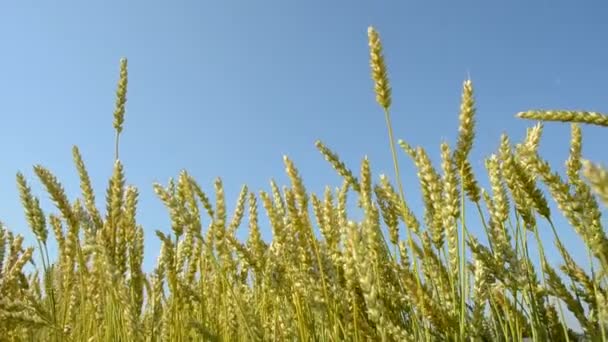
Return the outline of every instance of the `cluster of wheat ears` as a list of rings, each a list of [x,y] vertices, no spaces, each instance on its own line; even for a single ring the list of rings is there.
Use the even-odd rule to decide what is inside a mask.
[[[105,212],[99,209],[80,151],[74,146],[73,155],[80,180],[81,197],[71,203],[57,178],[42,165],[33,169],[59,211],[46,216],[22,173],[17,173],[17,183],[27,221],[37,240],[37,249],[24,246],[24,238],[0,227],[0,340],[15,341],[521,341],[574,341],[580,338],[566,322],[566,314],[575,317],[586,339],[606,341],[608,325],[608,241],[600,220],[602,205],[608,205],[608,170],[581,158],[581,124],[608,126],[608,116],[592,112],[536,111],[518,113],[519,118],[571,122],[571,145],[564,180],[537,152],[543,126],[539,123],[528,130],[524,141],[514,144],[503,134],[498,151],[485,160],[490,189],[483,189],[477,182],[468,157],[474,140],[475,112],[472,82],[466,79],[463,86],[459,133],[455,148],[441,144],[441,170],[434,168],[426,151],[399,140],[398,144],[417,166],[424,209],[421,220],[408,205],[402,187],[390,119],[391,92],[379,34],[372,27],[368,31],[372,75],[377,100],[385,114],[396,176],[396,188],[385,175],[373,182],[368,159],[363,159],[356,175],[324,143],[316,142],[318,150],[345,181],[335,191],[328,187],[321,196],[308,193],[292,160],[283,158],[291,184],[282,188],[271,181],[271,191],[255,194],[242,187],[233,215],[228,218],[221,179],[214,182],[215,203],[186,171],[166,185],[155,184],[153,188],[170,213],[171,232],[155,231],[162,244],[155,268],[149,273],[143,272],[144,229],[136,220],[138,189],[126,185],[123,167],[118,157],[118,143],[124,120],[127,86],[127,62],[121,61],[114,124],[116,132],[116,159],[107,190]],[[589,259],[586,265],[577,264],[555,230],[545,193],[549,194],[586,247]],[[553,229],[555,247],[563,261],[549,263],[536,227],[541,220]],[[259,204],[264,207],[272,234],[271,242],[262,240],[258,220]],[[349,195],[354,195],[364,215],[360,221],[349,219],[346,208]],[[49,229],[53,232],[58,252],[53,261],[48,255]],[[484,228],[486,244],[468,232],[472,224]],[[249,237],[239,242],[235,233],[246,219]],[[476,222],[464,214],[465,205],[477,209]],[[528,247],[535,244],[535,254]]]

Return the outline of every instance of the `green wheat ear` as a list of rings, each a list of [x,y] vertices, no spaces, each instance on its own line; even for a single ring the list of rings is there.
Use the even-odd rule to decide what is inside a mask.
[[[120,61],[120,75],[116,93],[116,100],[114,114],[114,120],[113,125],[116,131],[115,159],[118,159],[119,136],[123,129],[125,109],[125,105],[127,100],[128,70],[127,69],[127,59],[123,57]]]

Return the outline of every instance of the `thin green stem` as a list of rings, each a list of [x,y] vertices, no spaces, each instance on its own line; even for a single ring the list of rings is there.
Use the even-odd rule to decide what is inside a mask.
[[[384,113],[388,131],[390,147],[392,156],[395,175],[396,181],[398,185],[401,204],[403,215],[406,215],[407,210],[406,207],[405,196],[401,177],[399,167],[394,140],[392,125],[390,115],[388,108],[384,108]],[[422,290],[422,285],[419,274],[419,270],[417,261],[415,253],[414,244],[412,236],[411,228],[406,226],[406,231],[414,268],[414,273],[416,276],[417,284],[419,289]],[[425,333],[428,334],[428,329],[425,329]]]
[[[115,160],[119,160],[119,146],[120,136],[120,132],[116,131],[115,140]]]

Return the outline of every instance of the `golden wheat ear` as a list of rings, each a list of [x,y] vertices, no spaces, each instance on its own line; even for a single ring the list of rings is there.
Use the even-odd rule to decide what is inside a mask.
[[[583,171],[584,175],[589,181],[593,189],[599,196],[607,208],[608,206],[608,169],[600,166],[589,161],[583,161]]]
[[[608,127],[608,115],[596,112],[580,111],[550,110],[532,110],[518,113],[517,116],[518,118],[542,121],[554,121],[576,123],[582,123],[600,126]]]
[[[391,104],[391,91],[385,59],[383,53],[383,48],[379,33],[372,27],[368,27],[368,42],[370,50],[370,65],[372,72],[372,78],[374,82],[374,88],[376,96],[376,100],[383,109],[388,110]]]

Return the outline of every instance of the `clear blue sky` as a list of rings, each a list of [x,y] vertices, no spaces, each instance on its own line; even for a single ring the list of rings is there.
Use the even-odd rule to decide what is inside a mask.
[[[268,189],[270,177],[286,185],[281,155],[287,154],[296,162],[310,191],[320,193],[325,185],[340,186],[340,179],[313,146],[316,139],[322,139],[356,171],[362,156],[369,155],[376,176],[383,171],[393,177],[384,119],[374,100],[368,65],[367,27],[374,24],[383,38],[394,94],[393,120],[396,137],[427,148],[437,162],[440,140],[455,141],[462,82],[470,73],[475,87],[478,112],[477,141],[471,157],[477,171],[482,171],[483,159],[497,148],[502,131],[517,141],[533,123],[513,118],[516,112],[537,107],[608,111],[608,81],[607,6],[604,1],[517,1],[499,2],[477,1],[215,1],[167,2],[151,1],[88,1],[37,2],[21,0],[0,3],[0,110],[2,114],[0,185],[0,219],[13,230],[29,237],[15,184],[16,171],[23,171],[47,208],[50,202],[32,173],[32,165],[40,163],[52,170],[62,181],[72,199],[79,194],[77,174],[71,159],[71,145],[78,144],[87,164],[102,208],[107,180],[112,171],[113,139],[112,116],[119,58],[129,57],[129,88],[125,128],[121,146],[128,182],[141,190],[139,216],[147,235],[146,265],[153,265],[159,245],[153,229],[169,230],[167,212],[151,190],[154,181],[166,182],[185,168],[213,195],[213,179],[222,176],[231,209],[242,183],[254,190]],[[547,124],[541,150],[555,166],[562,166],[568,152],[569,125]],[[584,154],[589,159],[606,161],[606,131],[584,127]],[[407,195],[420,215],[418,185],[412,163],[400,153]],[[565,239],[575,247],[578,240],[563,220],[558,220]],[[585,260],[579,246],[578,260]]]

